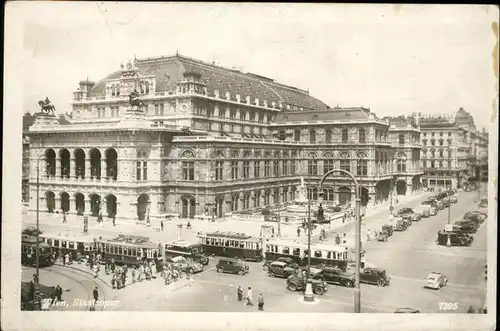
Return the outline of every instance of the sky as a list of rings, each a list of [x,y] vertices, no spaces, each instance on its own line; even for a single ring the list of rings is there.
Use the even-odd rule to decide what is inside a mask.
[[[476,6],[358,5],[314,4],[255,4],[79,3],[45,3],[29,4],[25,7],[22,40],[23,102],[25,111],[38,112],[38,101],[48,96],[61,113],[71,110],[72,93],[83,78],[98,81],[130,59],[174,54],[178,53],[197,59],[227,67],[243,67],[244,71],[264,75],[285,84],[309,90],[310,94],[332,106],[367,106],[379,117],[421,112],[428,114],[452,113],[462,106],[472,114],[478,127],[488,126],[498,87],[494,74],[492,54],[496,41],[491,25],[497,11],[494,7]]]

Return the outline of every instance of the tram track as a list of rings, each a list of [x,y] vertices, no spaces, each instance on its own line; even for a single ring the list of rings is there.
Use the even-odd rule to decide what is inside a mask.
[[[64,270],[70,273],[78,273],[86,278],[87,282],[85,282],[80,279],[61,271],[54,270],[54,266],[50,266],[52,267],[47,267],[42,270],[63,276],[83,286],[87,293],[89,302],[93,300],[93,291],[96,285],[100,293],[100,297],[101,297],[99,301],[106,301],[106,289],[93,278],[82,271],[78,271],[74,269],[66,267]],[[105,306],[103,305],[97,308],[101,311],[103,311]],[[23,265],[22,270],[32,269],[29,267],[24,267]]]

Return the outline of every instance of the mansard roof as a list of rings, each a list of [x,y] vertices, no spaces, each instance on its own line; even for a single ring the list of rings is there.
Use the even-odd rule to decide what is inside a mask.
[[[287,112],[281,112],[275,115],[273,122],[275,123],[282,122],[296,122],[319,121],[328,121],[351,120],[362,120],[377,119],[373,113],[370,113],[369,109],[361,107],[354,107],[352,108],[331,108],[315,111]]]
[[[283,108],[289,105],[306,110],[324,109],[328,106],[323,102],[309,95],[308,91],[278,83],[274,80],[263,76],[251,73],[244,73],[238,70],[230,69],[179,55],[168,57],[137,59],[135,65],[139,70],[139,74],[143,76],[156,75],[156,92],[174,91],[177,83],[181,82],[184,73],[201,75],[201,81],[206,84],[209,97],[215,95],[215,89],[219,90],[219,97],[224,98],[227,91],[231,93],[231,99],[235,99],[237,93],[243,101],[249,95],[253,105],[257,97],[259,101],[262,106],[265,99],[270,107],[273,101],[278,105],[280,101],[284,104]],[[105,96],[106,80],[120,78],[120,71],[115,71],[100,81],[91,89],[90,96]]]

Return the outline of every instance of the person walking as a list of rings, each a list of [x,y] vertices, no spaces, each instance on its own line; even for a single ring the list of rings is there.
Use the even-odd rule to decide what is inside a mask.
[[[258,300],[258,310],[263,311],[264,303],[264,299],[262,293],[259,293]]]
[[[63,292],[62,288],[58,285],[56,287],[56,292],[57,300],[58,302],[62,301],[62,296]]]
[[[243,297],[243,291],[241,287],[241,285],[239,285],[237,291],[237,297],[238,301],[242,301]]]
[[[161,231],[164,231],[164,224],[162,219],[160,223],[161,229]]]
[[[94,303],[95,304],[99,299],[98,287],[96,286],[93,291],[93,295]]]
[[[113,226],[116,226],[116,216],[113,216],[112,221]]]
[[[135,283],[136,270],[135,265],[132,269],[131,273],[132,275],[132,283]]]
[[[253,306],[252,291],[251,287],[248,287],[247,295],[246,299],[247,299],[246,305],[249,306]]]
[[[299,228],[297,228],[297,236],[300,237],[301,229]]]

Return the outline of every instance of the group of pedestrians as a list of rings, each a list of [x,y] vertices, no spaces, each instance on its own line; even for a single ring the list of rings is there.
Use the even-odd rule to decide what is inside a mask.
[[[245,300],[245,306],[254,306],[252,289],[249,285],[247,292],[246,297],[243,297],[243,290],[241,286],[242,285],[239,285],[237,291],[237,297],[238,301],[243,301],[244,298]],[[263,293],[259,293],[258,300],[258,310],[263,311],[264,307],[264,298],[262,294]]]

